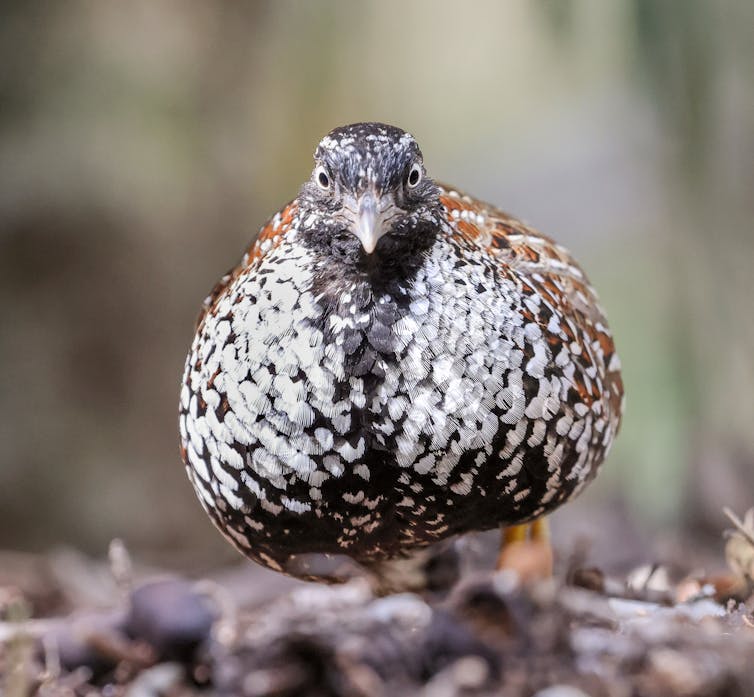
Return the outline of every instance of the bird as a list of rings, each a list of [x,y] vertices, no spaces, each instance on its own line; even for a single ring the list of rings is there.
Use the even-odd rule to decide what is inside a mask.
[[[185,366],[180,394],[179,421],[182,460],[201,504],[222,534],[245,556],[280,573],[327,581],[299,561],[330,554],[374,569],[417,556],[431,545],[477,531],[503,529],[503,550],[527,537],[547,541],[546,515],[581,492],[595,477],[619,430],[624,401],[620,363],[603,310],[584,272],[565,247],[498,208],[429,178],[416,138],[400,128],[373,121],[336,127],[317,144],[312,173],[295,198],[268,219],[237,265],[221,278],[203,303]]]

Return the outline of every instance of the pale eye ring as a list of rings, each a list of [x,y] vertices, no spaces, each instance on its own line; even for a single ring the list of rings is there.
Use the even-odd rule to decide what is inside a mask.
[[[318,166],[315,170],[314,174],[314,178],[316,182],[320,189],[326,191],[330,190],[332,181],[330,175],[327,170],[324,166]]]
[[[422,179],[423,172],[421,167],[419,163],[414,163],[411,168],[407,177],[406,181],[408,188],[414,188],[419,185]]]

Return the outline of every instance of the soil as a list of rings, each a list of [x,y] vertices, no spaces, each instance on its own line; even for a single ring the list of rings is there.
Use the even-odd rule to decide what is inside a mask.
[[[751,583],[754,542],[743,528],[710,551],[712,573],[699,570],[694,544],[666,564],[642,564],[620,571],[591,563],[578,546],[558,562],[554,577],[539,579],[531,570],[531,549],[522,549],[518,562],[527,573],[491,570],[496,539],[489,535],[459,545],[459,573],[447,573],[447,554],[433,591],[377,596],[366,575],[332,586],[294,581],[247,563],[188,579],[134,566],[124,546],[114,542],[107,561],[89,559],[71,551],[41,556],[0,552],[0,693],[9,697],[49,696],[62,697],[187,697],[192,695],[323,697],[498,695],[505,697],[751,697],[754,693],[754,600]]]

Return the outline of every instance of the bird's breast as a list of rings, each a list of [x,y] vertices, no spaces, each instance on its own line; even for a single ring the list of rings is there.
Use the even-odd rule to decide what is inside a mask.
[[[388,456],[393,464],[432,473],[439,483],[446,479],[460,457],[467,451],[488,447],[497,427],[496,404],[513,370],[512,392],[524,358],[524,337],[514,305],[514,288],[491,282],[479,267],[467,267],[462,274],[450,256],[439,252],[429,259],[410,284],[392,294],[375,292],[362,281],[344,287],[326,303],[315,291],[313,272],[288,252],[264,259],[275,274],[257,273],[241,279],[219,303],[216,312],[204,326],[205,345],[213,347],[197,379],[208,402],[217,402],[220,394],[226,399],[233,429],[232,438],[248,449],[247,460],[253,475],[283,489],[287,477],[321,472],[323,477],[335,477],[350,467],[357,467],[370,449]],[[511,397],[510,408],[515,411],[519,404]]]

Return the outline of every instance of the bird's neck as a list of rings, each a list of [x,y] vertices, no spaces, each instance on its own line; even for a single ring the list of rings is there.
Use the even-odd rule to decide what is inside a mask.
[[[361,262],[353,264],[335,263],[326,258],[318,259],[314,266],[312,278],[312,290],[321,305],[334,309],[344,305],[354,305],[360,309],[381,301],[401,305],[408,302],[410,288],[417,269],[414,263],[401,263],[380,264],[382,260],[379,255],[374,254]]]
[[[400,303],[407,297],[414,279],[426,263],[437,237],[436,231],[417,230],[414,234],[393,235],[384,237],[377,249],[370,254],[364,253],[360,246],[351,245],[345,250],[328,246],[309,246],[312,262],[313,292],[325,302],[339,302],[341,295],[376,298],[386,297]]]

